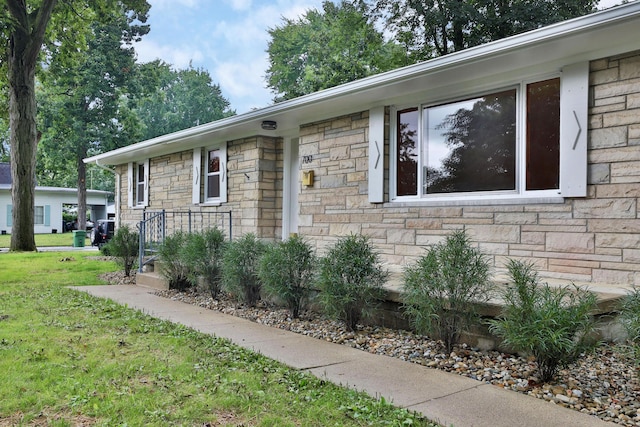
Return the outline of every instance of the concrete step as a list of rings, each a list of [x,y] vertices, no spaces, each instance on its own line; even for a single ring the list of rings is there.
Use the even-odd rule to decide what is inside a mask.
[[[167,281],[163,276],[156,272],[146,272],[140,273],[139,271],[136,275],[136,284],[140,286],[160,290],[169,290],[169,285]]]

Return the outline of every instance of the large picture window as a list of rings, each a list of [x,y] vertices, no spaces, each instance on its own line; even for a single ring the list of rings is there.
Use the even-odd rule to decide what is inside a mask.
[[[442,103],[405,108],[395,112],[395,197],[434,198],[451,195],[514,194],[540,190],[558,190],[560,186],[560,77],[485,93],[478,96]]]

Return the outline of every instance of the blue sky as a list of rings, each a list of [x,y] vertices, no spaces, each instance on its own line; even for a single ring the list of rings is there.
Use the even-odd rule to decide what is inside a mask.
[[[270,105],[274,96],[266,87],[264,78],[268,65],[267,45],[269,40],[268,29],[282,24],[282,17],[297,18],[310,8],[321,9],[322,0],[148,0],[151,5],[148,22],[151,30],[136,47],[139,62],[147,62],[158,58],[178,68],[187,68],[190,60],[194,67],[207,69],[214,82],[219,84],[223,94],[238,114]]]
[[[264,78],[268,65],[267,47],[269,39],[268,29],[282,24],[282,17],[297,18],[310,8],[321,9],[322,0],[148,0],[152,6],[149,16],[150,31],[136,47],[139,62],[146,62],[159,58],[178,68],[187,68],[190,62],[197,68],[207,69],[214,82],[219,84],[223,94],[238,114],[270,105],[273,95],[266,87]],[[621,0],[603,0],[600,7],[608,7],[621,2]]]

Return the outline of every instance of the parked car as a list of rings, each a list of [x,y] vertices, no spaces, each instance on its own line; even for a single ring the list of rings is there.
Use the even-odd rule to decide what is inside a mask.
[[[101,247],[105,244],[114,236],[115,220],[102,219],[97,221],[96,226],[91,230],[90,237],[90,241],[92,246],[96,246]]]

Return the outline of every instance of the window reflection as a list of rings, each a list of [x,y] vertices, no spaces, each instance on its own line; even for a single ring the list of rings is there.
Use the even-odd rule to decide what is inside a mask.
[[[463,101],[426,108],[424,112],[425,155],[424,192],[428,194],[506,190],[514,190],[516,183],[516,90],[514,89]]]

